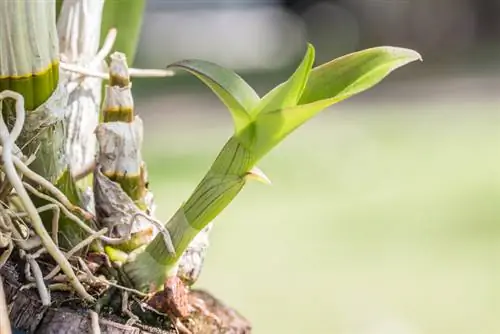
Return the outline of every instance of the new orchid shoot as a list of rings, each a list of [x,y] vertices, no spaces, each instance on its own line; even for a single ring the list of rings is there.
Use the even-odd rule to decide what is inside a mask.
[[[212,63],[199,60],[186,60],[169,65],[168,68],[185,70],[197,77],[211,89],[228,108],[234,121],[235,132],[222,149],[209,170],[189,198],[178,210],[166,225],[175,249],[175,255],[167,251],[162,238],[158,236],[145,250],[123,266],[123,272],[131,285],[140,290],[147,291],[152,286],[159,290],[166,278],[175,275],[181,256],[195,236],[221,212],[237,195],[249,179],[267,180],[266,176],[256,167],[257,163],[289,134],[321,111],[330,106],[372,87],[397,68],[422,58],[416,51],[395,47],[377,47],[349,54],[313,68],[315,51],[312,45],[308,45],[306,54],[297,69],[289,79],[272,90],[262,98],[240,77],[236,73]]]

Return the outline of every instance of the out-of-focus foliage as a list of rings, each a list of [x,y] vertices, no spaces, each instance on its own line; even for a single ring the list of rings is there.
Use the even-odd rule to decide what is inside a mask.
[[[101,31],[101,41],[103,40],[108,32],[110,28],[116,28],[118,32],[117,39],[115,43],[113,51],[117,51],[125,53],[129,67],[133,64],[135,56],[143,19],[143,15],[146,2],[145,0],[122,0],[118,1],[114,0],[106,0],[104,6],[103,19]]]

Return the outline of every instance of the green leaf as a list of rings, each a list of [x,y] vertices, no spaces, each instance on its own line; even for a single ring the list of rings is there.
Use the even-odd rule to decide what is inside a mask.
[[[248,125],[251,120],[249,112],[257,106],[260,100],[256,92],[238,75],[232,71],[210,62],[199,60],[185,60],[168,65],[167,68],[179,68],[187,71],[199,78],[203,82],[212,90],[227,107],[230,111],[234,122],[237,133]]]
[[[321,100],[330,99],[338,100],[347,98],[370,88],[382,80],[383,78],[396,69],[409,63],[418,60],[422,60],[420,54],[413,50],[396,47],[378,47],[360,51],[343,56],[317,67],[312,70],[307,84],[299,102],[300,105],[311,103]]]
[[[308,44],[306,53],[300,65],[289,79],[285,82],[276,87],[263,97],[259,105],[252,113],[253,115],[286,108],[296,106],[302,94],[307,82],[315,57],[315,48],[310,44]]]
[[[126,54],[128,65],[132,66],[135,56],[140,34],[146,0],[105,0],[102,19],[101,32],[101,45],[111,28],[117,28],[117,38],[112,51],[118,51]]]
[[[259,114],[256,120],[256,140],[253,151],[257,157],[261,157],[282,140],[295,129],[324,109],[336,103],[372,87],[397,68],[422,58],[417,52],[407,49],[392,47],[378,47],[357,52],[341,57],[315,68],[311,72],[305,88],[299,101],[299,105]]]
[[[59,14],[62,6],[63,0],[56,0],[56,19],[58,19],[59,18]]]

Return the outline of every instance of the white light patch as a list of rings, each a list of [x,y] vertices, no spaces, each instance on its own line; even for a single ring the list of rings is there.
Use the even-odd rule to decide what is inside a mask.
[[[223,66],[237,70],[264,70],[286,66],[296,60],[302,53],[306,40],[305,31],[300,18],[277,7],[271,6],[264,6],[253,8],[245,8],[184,10],[160,12],[146,12],[138,54],[138,66],[143,66],[163,68],[167,64],[181,59],[196,58],[215,62]]]

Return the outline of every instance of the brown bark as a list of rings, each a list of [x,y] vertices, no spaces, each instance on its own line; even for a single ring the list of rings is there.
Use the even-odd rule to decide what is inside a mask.
[[[12,327],[30,334],[70,334],[91,333],[91,320],[86,308],[73,296],[63,292],[52,293],[52,304],[48,307],[42,306],[35,289],[20,290],[22,278],[18,267],[9,261],[0,271],[3,281],[9,315]],[[191,295],[204,301],[208,311],[219,318],[220,324],[214,321],[213,318],[199,312],[193,313],[185,324],[188,329],[194,334],[208,334],[217,333],[246,334],[251,332],[251,324],[237,312],[224,304],[206,292],[198,290],[192,290]],[[147,311],[133,309],[134,313],[139,312],[141,320],[148,319],[150,323],[154,323],[155,327],[141,323],[131,326],[125,325],[126,319],[114,313],[99,315],[99,325],[102,334],[175,334],[180,332],[165,318]]]

